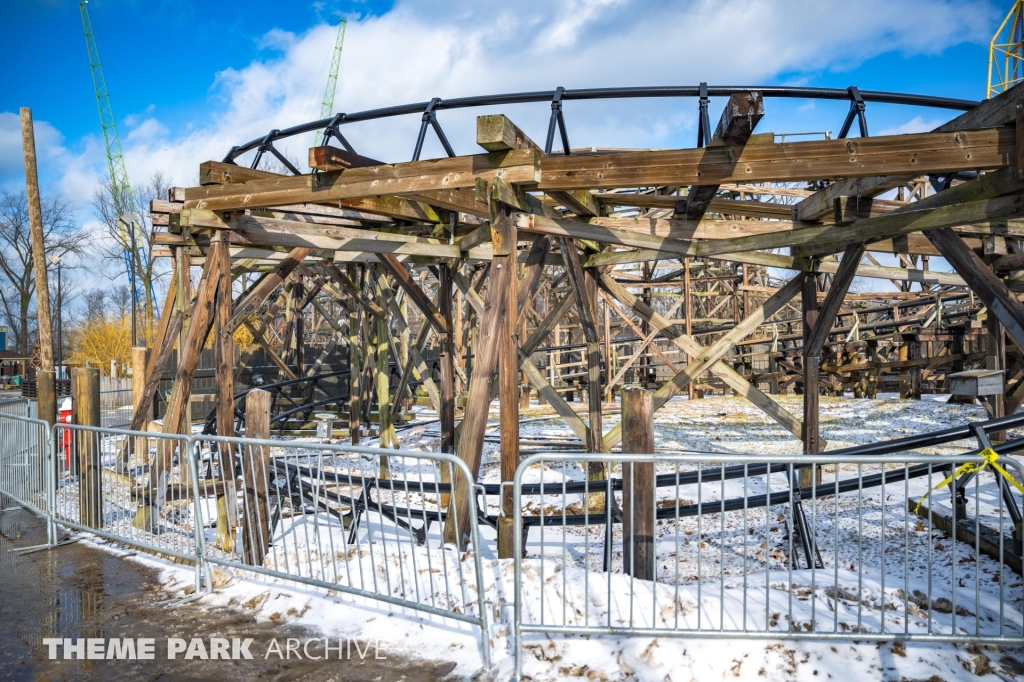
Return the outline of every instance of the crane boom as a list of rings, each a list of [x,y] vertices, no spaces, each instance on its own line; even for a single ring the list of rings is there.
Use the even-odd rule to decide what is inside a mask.
[[[111,186],[112,202],[121,227],[121,238],[126,269],[133,296],[137,303],[144,304],[147,299],[154,300],[152,288],[144,295],[136,285],[135,269],[131,266],[134,256],[131,252],[130,245],[140,243],[139,223],[134,214],[131,189],[108,91],[106,85],[97,44],[88,9],[88,0],[81,0],[80,9],[91,72],[93,80],[106,154]],[[137,251],[143,268],[148,266],[145,249]],[[132,220],[124,220],[119,217],[131,215]]]
[[[329,71],[322,104],[320,118],[325,119],[333,115],[334,104],[343,45],[348,21],[342,17],[339,22],[335,43],[332,54],[331,66]],[[314,143],[321,139],[323,131],[318,131]]]

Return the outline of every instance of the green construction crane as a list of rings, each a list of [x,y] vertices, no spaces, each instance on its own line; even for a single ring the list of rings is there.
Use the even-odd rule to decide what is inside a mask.
[[[147,268],[147,258],[145,249],[139,250],[135,248],[140,242],[140,224],[134,215],[132,194],[109,96],[106,85],[94,32],[88,10],[88,0],[82,0],[79,4],[104,141],[110,178],[113,205],[119,220],[126,269],[135,304],[144,304],[148,300],[155,301],[151,284],[148,282],[148,291],[142,293],[137,286],[132,251],[136,251],[142,268]]]
[[[320,116],[321,119],[330,118],[334,112],[334,103],[343,45],[347,24],[346,18],[341,18],[338,27],[335,44],[333,49],[331,65],[327,80]],[[315,136],[314,145],[318,140],[322,140],[323,130],[318,130]]]

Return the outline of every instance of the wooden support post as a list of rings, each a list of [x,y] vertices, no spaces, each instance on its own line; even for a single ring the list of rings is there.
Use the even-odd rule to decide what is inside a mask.
[[[265,446],[245,445],[243,469],[245,498],[243,528],[243,556],[246,564],[262,566],[269,550],[271,509],[268,486],[268,476],[270,465],[270,448]],[[245,436],[249,439],[270,439],[270,416],[272,397],[270,393],[261,389],[255,389],[246,394],[245,415]]]
[[[78,431],[76,435],[74,452],[77,462],[75,469],[79,477],[79,499],[80,523],[90,528],[98,529],[103,526],[103,502],[101,472],[101,439],[96,432]],[[76,368],[74,375],[73,423],[77,425],[99,427],[101,423],[100,408],[100,373],[98,368],[90,367]]]
[[[684,270],[684,298],[685,332],[688,337],[692,337],[692,304],[691,291],[692,287],[691,276],[691,258],[683,258]],[[692,381],[687,387],[689,400],[694,399],[695,393]],[[691,359],[687,355],[687,360]]]
[[[150,361],[150,348],[138,346],[132,348],[132,403],[134,412],[142,412],[146,421],[151,420],[152,404],[144,405],[146,381],[146,369]]]
[[[360,346],[359,341],[360,313],[359,308],[354,301],[349,300],[348,331],[348,337],[349,399],[349,426],[351,445],[358,445],[360,441],[360,416],[361,412],[360,399],[361,392],[360,383],[360,377],[362,370],[362,364],[360,360]],[[348,266],[354,270],[356,266]]]
[[[623,572],[642,580],[654,580],[656,569],[654,545],[655,523],[655,474],[653,462],[622,462],[623,491]],[[623,428],[622,447],[623,454],[640,454],[653,455],[655,447],[653,428],[653,392],[629,385],[621,390],[621,411]]]
[[[35,284],[40,355],[40,369],[37,386],[38,416],[52,426],[57,418],[54,355],[44,233],[42,217],[33,122],[31,108],[21,107],[20,112],[30,236]]]
[[[810,354],[810,342],[818,320],[817,285],[817,277],[812,273],[807,273],[802,276],[801,296],[804,344],[803,361],[803,447],[805,455],[819,452],[819,388],[820,354]],[[806,469],[801,471],[801,485],[807,477],[806,485],[810,484],[812,474]]]
[[[461,434],[457,444],[457,454],[468,466],[474,478],[478,476],[494,374],[498,364],[498,349],[509,286],[508,279],[514,276],[514,242],[509,241],[513,227],[510,208],[493,200],[489,203],[494,254],[490,272],[490,282],[486,293],[484,313],[481,317],[466,408],[461,426]],[[452,499],[444,530],[444,542],[457,544],[461,549],[467,544],[472,501],[468,496],[470,481],[461,481],[461,476],[455,476]]]
[[[441,438],[441,452],[455,454],[455,396],[454,373],[454,333],[447,333],[439,336],[440,390],[439,415]],[[446,327],[450,330],[455,328],[452,323],[452,267],[445,262],[439,265],[439,290],[438,301],[440,314]]]
[[[597,280],[592,270],[585,274],[580,264],[578,253],[572,239],[560,238],[561,248],[567,276],[576,304],[577,310],[587,346],[586,357],[588,365],[588,407],[589,419],[587,445],[588,452],[604,452],[602,440],[601,398],[600,389],[600,338],[597,331],[596,322],[595,302],[597,291]],[[605,474],[602,462],[589,462],[588,467],[588,479],[593,480],[603,480]]]
[[[393,442],[390,406],[390,389],[388,326],[384,320],[376,319],[376,365],[375,384],[378,406],[379,446],[383,448],[397,446],[397,442]],[[381,455],[380,460],[379,474],[381,478],[390,478],[389,458]]]
[[[498,338],[499,372],[500,465],[501,482],[512,482],[519,462],[519,348],[516,332],[518,316],[517,308],[518,266],[516,259],[517,230],[511,223],[507,237],[507,254],[502,255],[498,267],[510,269],[510,274],[501,280],[506,288],[504,305]],[[504,515],[498,517],[498,558],[511,558],[513,554],[514,535],[511,487],[505,486],[502,500]]]
[[[507,226],[499,225],[499,229],[504,229],[499,238],[501,249],[500,260],[492,265],[509,271],[500,280],[505,289],[503,309],[500,313],[499,331],[497,340],[499,372],[500,465],[501,482],[512,482],[519,460],[519,347],[516,332],[518,317],[517,230],[511,221]],[[498,523],[498,554],[500,558],[511,558],[513,554],[513,514],[511,488],[506,488],[501,501],[504,512]],[[542,262],[528,268],[527,277],[539,276],[539,268],[544,267]]]
[[[993,370],[1006,370],[1006,346],[1004,329],[997,316],[990,313],[986,319],[987,337],[987,346],[986,369]],[[1005,403],[1004,392],[1002,391],[997,394],[986,397],[991,418],[1005,417]],[[1005,431],[992,433],[991,440],[1005,441]]]
[[[217,436],[234,437],[234,338],[232,333],[222,333],[232,318],[232,285],[230,275],[230,255],[225,231],[216,231],[213,236],[211,248],[207,256],[209,260],[216,260],[215,271],[221,275],[210,282],[216,286],[214,309],[214,343],[215,357]],[[237,517],[237,498],[234,485],[235,476],[234,447],[220,442],[217,446],[219,464],[224,490],[217,498],[217,546],[227,552],[233,552],[235,547],[234,528]],[[187,469],[182,461],[182,473]]]

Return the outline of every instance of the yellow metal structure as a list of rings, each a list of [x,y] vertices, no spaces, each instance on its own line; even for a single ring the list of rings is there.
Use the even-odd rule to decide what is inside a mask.
[[[987,97],[993,97],[1024,80],[1024,0],[1015,0],[1011,8],[990,42]]]

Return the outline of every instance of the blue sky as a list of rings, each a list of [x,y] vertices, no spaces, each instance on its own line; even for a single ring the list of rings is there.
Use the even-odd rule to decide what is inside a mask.
[[[865,0],[855,3],[821,0],[594,0],[523,0],[513,3],[325,0],[317,2],[91,0],[90,8],[130,174],[137,185],[159,170],[180,185],[194,184],[199,163],[263,133],[317,117],[337,17],[350,18],[335,110],[353,111],[438,97],[569,87],[698,84],[847,86],[981,99],[985,92],[988,41],[1010,3],[985,0]],[[0,90],[0,186],[18,188],[23,182],[16,114],[21,105],[34,109],[44,192],[61,192],[79,207],[79,220],[88,225],[93,219],[88,201],[106,169],[77,1],[61,0],[7,0],[0,7],[7,42],[0,58],[5,85]],[[696,101],[568,103],[566,114],[572,145],[675,147],[694,145]],[[762,132],[839,131],[847,104],[767,100]],[[409,158],[415,140],[417,117],[353,127],[350,137],[360,152],[392,162]],[[954,113],[869,104],[871,134],[928,130]],[[458,153],[474,152],[472,118],[480,112],[442,112],[441,120]],[[502,108],[534,138],[543,138],[549,108],[545,104]],[[308,140],[296,140],[286,152],[302,160]],[[423,156],[441,156],[440,146],[430,141]],[[712,117],[717,118],[722,102],[712,102]]]

